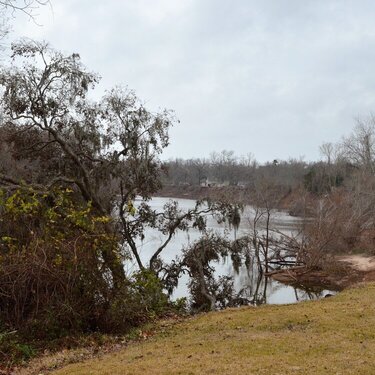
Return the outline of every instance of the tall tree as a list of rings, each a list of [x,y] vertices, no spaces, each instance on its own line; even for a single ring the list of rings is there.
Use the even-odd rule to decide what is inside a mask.
[[[30,186],[41,192],[48,192],[55,186],[68,186],[74,189],[79,199],[90,203],[97,214],[115,217],[110,229],[121,233],[123,245],[122,249],[133,256],[140,269],[148,268],[156,272],[160,269],[160,256],[177,230],[186,230],[192,226],[205,230],[205,219],[201,215],[215,212],[219,221],[231,216],[231,205],[226,203],[210,203],[198,202],[193,209],[185,211],[180,209],[175,201],[167,203],[163,212],[155,212],[147,201],[161,188],[161,175],[163,171],[159,156],[169,141],[168,131],[175,121],[173,113],[167,110],[156,113],[149,112],[131,90],[119,88],[111,89],[99,103],[88,99],[89,89],[94,87],[99,79],[97,75],[90,72],[82,65],[78,54],[65,55],[52,49],[45,43],[22,41],[13,45],[13,66],[0,73],[0,83],[4,89],[1,101],[6,121],[0,127],[0,143],[6,146],[11,158],[15,164],[31,162],[36,164],[35,168],[9,170],[5,164],[0,171],[0,184],[9,190]],[[143,239],[149,226],[158,230],[165,238],[151,256],[147,265],[142,262],[136,240]],[[102,255],[111,271],[115,284],[124,279],[123,265],[119,254],[104,248]],[[136,195],[142,197],[142,204],[136,209],[134,202]]]
[[[38,157],[42,166],[28,176],[22,175],[11,175],[5,170],[0,171],[0,183],[8,188],[19,187],[26,183],[39,190],[49,191],[55,185],[68,185],[74,187],[84,201],[90,202],[99,214],[110,215],[117,202],[116,198],[119,193],[123,194],[122,204],[140,194],[147,199],[159,188],[160,163],[157,156],[168,143],[168,129],[174,119],[167,110],[155,115],[145,109],[132,91],[117,89],[110,91],[101,103],[92,102],[87,97],[88,90],[98,82],[98,76],[87,71],[81,63],[78,53],[66,56],[52,49],[45,43],[23,41],[13,45],[13,67],[1,71],[0,82],[4,88],[2,103],[6,121],[2,126],[3,140],[11,150],[13,159],[35,161]],[[123,271],[117,255],[103,251],[103,257],[110,263],[114,278],[122,278]]]

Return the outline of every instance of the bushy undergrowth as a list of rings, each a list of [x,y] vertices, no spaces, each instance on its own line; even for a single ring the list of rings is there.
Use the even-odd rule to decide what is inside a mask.
[[[19,361],[20,359],[27,360],[34,356],[35,352],[34,348],[31,345],[23,343],[15,331],[0,331],[0,363],[4,366],[8,366]],[[1,365],[0,368],[1,371]]]
[[[132,327],[143,323],[163,313],[167,307],[168,301],[156,276],[151,272],[139,272],[131,278],[125,278],[121,285],[115,285],[102,255],[106,248],[116,252],[119,261],[123,262],[124,258],[119,249],[117,235],[112,231],[111,218],[95,215],[89,204],[79,204],[70,190],[57,190],[52,194],[45,194],[29,189],[21,189],[11,194],[0,193],[0,362],[20,358],[26,359],[35,353],[28,342],[55,340],[70,334],[97,332],[125,332]]]

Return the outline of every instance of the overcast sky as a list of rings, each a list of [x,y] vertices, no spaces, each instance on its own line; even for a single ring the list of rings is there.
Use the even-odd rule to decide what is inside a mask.
[[[319,159],[319,146],[324,142],[335,142],[351,131],[357,117],[366,117],[375,110],[375,0],[369,0],[176,0],[51,0],[53,6],[40,9],[37,20],[42,27],[19,15],[14,23],[13,39],[16,35],[49,41],[55,48],[67,53],[78,52],[86,66],[102,76],[100,90],[108,89],[115,85],[122,84],[134,89],[150,109],[172,108],[181,122],[171,130],[171,144],[162,157],[206,157],[211,151],[232,150],[239,155],[252,152],[259,161],[305,157],[305,161]]]

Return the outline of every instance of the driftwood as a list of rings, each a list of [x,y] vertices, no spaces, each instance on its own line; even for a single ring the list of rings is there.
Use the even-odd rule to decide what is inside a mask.
[[[299,270],[306,269],[306,267],[302,265],[298,266],[292,267],[285,269],[274,270],[266,273],[264,275],[268,277],[272,277],[277,274],[291,273],[288,271],[294,271]]]
[[[282,266],[304,266],[304,263],[302,262],[297,262],[294,260],[289,261],[287,260],[270,260],[269,259],[268,264],[272,264]]]

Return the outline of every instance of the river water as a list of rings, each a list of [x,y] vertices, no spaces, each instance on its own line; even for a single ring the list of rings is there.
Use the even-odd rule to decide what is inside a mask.
[[[246,298],[251,299],[256,303],[280,304],[291,303],[306,300],[322,298],[327,294],[333,292],[326,290],[322,290],[318,288],[313,290],[305,290],[283,284],[270,278],[265,278],[259,279],[256,265],[250,270],[243,266],[240,268],[239,273],[235,272],[229,259],[227,259],[223,262],[213,264],[215,271],[215,276],[220,276],[225,275],[233,277],[235,287],[236,291],[245,290],[245,294]],[[181,253],[181,249],[199,238],[202,234],[197,230],[192,228],[187,232],[177,232],[169,244],[162,252],[161,257],[166,262],[172,261],[175,257]],[[240,236],[249,233],[251,222],[254,215],[254,211],[251,206],[247,206],[242,214],[240,226],[236,234],[231,230],[222,224],[218,224],[212,217],[207,217],[207,225],[208,229],[221,233],[226,233],[233,240],[235,235]],[[144,240],[138,244],[142,261],[147,264],[154,251],[158,248],[165,238],[161,233],[156,230],[150,229],[146,231]],[[291,234],[297,231],[301,222],[301,218],[293,217],[282,211],[273,211],[271,218],[271,227],[284,233]],[[187,285],[189,278],[185,275],[180,278],[179,284],[172,296],[173,299],[189,296]],[[150,204],[152,208],[158,211],[162,211],[164,204],[168,202],[171,198],[166,198],[156,197],[151,200]],[[187,209],[195,207],[195,200],[173,198],[174,201],[177,201],[181,209]],[[126,270],[130,273],[134,270],[131,266]]]

